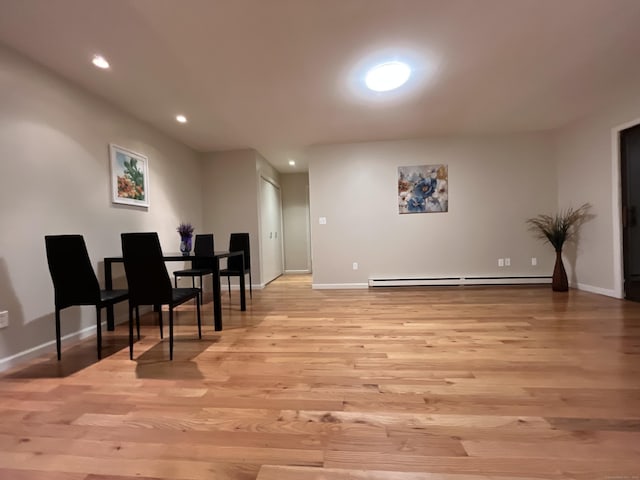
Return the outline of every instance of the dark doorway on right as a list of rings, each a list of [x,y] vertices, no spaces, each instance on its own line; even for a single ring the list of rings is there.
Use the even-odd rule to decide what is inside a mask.
[[[640,227],[639,223],[640,209],[640,124],[620,131],[621,181],[622,205],[623,249],[624,281],[624,293],[627,300],[640,301]]]

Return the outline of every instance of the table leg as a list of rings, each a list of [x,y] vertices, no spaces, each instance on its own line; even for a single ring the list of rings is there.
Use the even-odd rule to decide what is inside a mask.
[[[245,292],[246,286],[245,288],[244,259],[244,254],[240,257],[242,258],[242,262],[241,266],[242,266],[241,272],[242,272],[239,278],[240,297],[241,303],[241,311],[246,311],[246,296]]]
[[[214,331],[222,331],[222,318],[221,297],[220,274],[220,267],[218,258],[214,258],[212,262],[213,278],[213,302],[214,324]]]

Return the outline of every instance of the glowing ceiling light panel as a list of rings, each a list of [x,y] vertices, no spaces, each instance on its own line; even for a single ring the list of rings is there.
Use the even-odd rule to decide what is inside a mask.
[[[177,115],[176,118],[177,121],[181,123],[185,123],[187,122],[187,118],[183,115]]]
[[[370,70],[366,75],[365,82],[368,88],[377,92],[384,92],[396,89],[407,82],[411,74],[411,69],[407,64],[396,61],[392,61],[378,65]]]
[[[109,64],[108,62],[103,56],[99,55],[94,55],[92,62],[96,67],[103,69],[108,69],[110,65]]]

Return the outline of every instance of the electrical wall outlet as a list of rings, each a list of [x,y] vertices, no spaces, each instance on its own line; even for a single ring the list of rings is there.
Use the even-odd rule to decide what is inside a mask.
[[[506,257],[508,258],[505,258],[504,265],[508,267],[512,264],[511,263],[510,258]]]
[[[531,265],[533,266],[537,266],[537,259],[536,257],[532,257],[531,260]]]
[[[8,311],[3,311],[1,312],[0,313],[0,328],[5,328],[9,326],[9,318]]]
[[[505,263],[505,262],[504,258],[499,258],[498,261],[498,266],[500,267],[504,267]]]
[[[353,270],[358,270],[358,264],[357,262],[353,262],[352,266]]]
[[[326,224],[327,222],[327,221],[326,217],[319,217],[319,224],[322,225]]]

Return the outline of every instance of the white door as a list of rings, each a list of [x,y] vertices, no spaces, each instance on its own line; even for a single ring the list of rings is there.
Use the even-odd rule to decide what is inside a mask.
[[[281,200],[280,189],[275,185],[266,179],[261,177],[261,186],[260,190],[261,198],[260,206],[261,218],[261,240],[260,244],[261,252],[261,261],[262,283],[266,284],[279,276],[283,273],[283,256],[282,252],[283,244],[281,227],[282,223]]]

